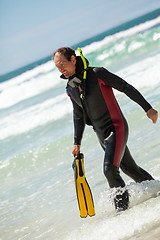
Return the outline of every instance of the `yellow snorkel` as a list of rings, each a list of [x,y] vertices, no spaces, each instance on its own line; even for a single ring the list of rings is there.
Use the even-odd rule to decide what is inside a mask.
[[[85,91],[85,82],[87,73],[86,68],[87,70],[87,63],[85,57],[83,56],[81,48],[78,48],[79,53],[82,59],[84,67],[83,77],[84,83],[83,81],[84,85],[84,89],[83,89],[81,94],[80,97],[82,99],[84,99]]]
[[[84,56],[83,56],[81,48],[78,48],[78,50],[82,59],[84,66],[84,70],[87,69],[87,64]],[[84,71],[83,78],[83,79],[87,79],[86,78],[87,71]]]

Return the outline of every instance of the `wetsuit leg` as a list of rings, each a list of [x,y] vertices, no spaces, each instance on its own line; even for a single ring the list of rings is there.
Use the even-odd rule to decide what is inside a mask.
[[[141,182],[147,180],[154,180],[154,178],[147,172],[136,164],[132,156],[131,155],[129,150],[127,146],[126,147],[125,152],[121,162],[120,165],[120,167],[124,173],[130,177],[136,182]]]
[[[105,139],[104,144],[105,142],[105,148],[104,165],[104,169],[103,167],[104,174],[106,177],[108,181],[109,185],[111,188],[116,187],[124,187],[125,185],[125,184],[119,172],[119,168],[114,165],[113,162],[115,151],[115,133],[113,132],[111,132],[109,136]]]
[[[104,169],[103,167],[104,173],[104,174],[106,177],[111,188],[116,187],[116,188],[121,187],[125,187],[125,183],[120,175],[119,169],[120,168],[114,165],[115,148],[116,138],[115,133],[113,130],[108,137],[103,141],[100,141],[101,145],[105,151],[104,164]],[[123,189],[117,189],[117,191],[116,195],[114,199],[115,207],[118,211],[126,210],[128,207],[129,202],[129,198],[128,191]],[[125,143],[124,146],[125,148]]]

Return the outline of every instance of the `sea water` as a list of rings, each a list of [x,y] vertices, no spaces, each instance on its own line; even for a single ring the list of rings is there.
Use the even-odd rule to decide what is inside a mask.
[[[73,122],[72,105],[65,91],[66,81],[59,78],[59,74],[50,56],[48,61],[5,81],[0,83],[0,191],[0,240],[9,240],[86,240],[102,239],[109,240],[128,239],[160,225],[160,128],[159,121],[154,125],[140,106],[118,91],[114,91],[120,106],[129,124],[129,136],[128,145],[138,165],[147,170],[157,180],[135,184],[132,179],[121,173],[126,183],[130,196],[130,209],[119,214],[115,213],[111,197],[112,193],[103,174],[103,160],[104,154],[91,127],[86,126],[81,149],[85,156],[85,168],[86,176],[92,190],[96,213],[96,217],[80,219],[75,191],[72,164],[73,158],[71,153],[73,142]],[[91,66],[102,66],[118,75],[137,88],[155,109],[160,110],[160,79],[159,75],[160,67],[160,18],[156,17],[147,21],[138,22],[132,27],[122,29],[100,40],[95,38],[93,42],[86,44],[82,49]]]

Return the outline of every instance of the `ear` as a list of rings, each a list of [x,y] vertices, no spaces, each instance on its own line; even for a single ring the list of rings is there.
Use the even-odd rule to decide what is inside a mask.
[[[76,58],[73,54],[71,57],[71,62],[75,64],[76,64]]]

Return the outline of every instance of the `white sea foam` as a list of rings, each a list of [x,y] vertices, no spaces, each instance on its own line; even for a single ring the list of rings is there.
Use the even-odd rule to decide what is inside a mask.
[[[16,77],[12,78],[9,80],[5,82],[2,82],[0,85],[0,91],[7,87],[11,87],[17,85],[18,85],[33,78],[35,78],[40,75],[43,74],[47,73],[51,71],[55,68],[53,61],[48,61],[48,62],[38,66],[31,70],[29,70],[21,74]]]
[[[158,180],[153,180],[151,181],[144,181],[140,183],[130,182],[126,187],[129,193],[130,197],[130,205],[128,206],[132,207],[136,205],[140,204],[153,197],[156,197],[160,195],[160,181]],[[104,212],[103,211],[102,206],[105,207],[107,213],[108,212],[109,212],[108,208],[111,204],[111,200],[112,201],[114,200],[110,198],[115,196],[116,192],[116,188],[112,188],[114,189],[109,189],[104,192],[101,192],[98,204],[99,206],[100,211]],[[111,212],[114,208],[114,206],[112,210],[111,208]]]
[[[148,181],[138,184],[132,183],[128,186],[129,192],[131,195],[132,207],[128,210],[119,214],[116,214],[114,208],[108,200],[108,192],[100,196],[99,205],[96,209],[97,214],[95,218],[87,218],[81,227],[77,228],[67,237],[64,239],[69,240],[73,239],[77,240],[81,239],[86,240],[90,239],[94,240],[98,239],[107,240],[128,239],[136,234],[144,232],[146,228],[150,229],[160,222],[160,218],[158,209],[160,208],[159,195],[157,194],[160,188],[160,181],[153,181],[149,182]]]
[[[160,33],[155,33],[153,37],[153,40],[156,41],[159,39],[160,39]]]
[[[159,71],[160,54],[156,54],[158,55],[151,56],[135,63],[130,65],[130,66],[124,68],[117,72],[117,75],[122,77],[123,78],[128,82],[139,89],[141,89],[145,87],[153,87],[159,84],[160,84]]]
[[[72,111],[71,104],[69,97],[68,99],[65,93],[54,98],[47,100],[42,103],[38,104],[35,105],[20,111],[13,113],[10,114],[3,118],[1,118],[0,125],[1,132],[0,137],[0,139],[3,139],[13,135],[16,135],[24,133],[39,126],[41,126],[61,118]]]
[[[37,95],[50,89],[56,86],[61,80],[59,79],[59,75],[57,71],[53,71],[55,72],[51,72],[35,77],[34,78],[32,74],[31,76],[32,78],[27,81],[23,78],[22,74],[14,79],[15,80],[5,82],[0,85],[1,89],[0,96],[0,109],[6,108],[14,105],[19,102]]]
[[[127,38],[143,31],[147,30],[152,27],[160,23],[160,17],[157,17],[157,18],[146,22],[141,24],[137,25],[136,26],[124,31],[119,32],[110,36],[105,37],[103,40],[91,43],[91,44],[86,46],[82,48],[84,54],[88,54],[89,53],[94,52],[111,43],[113,43],[117,41],[118,40]],[[159,39],[159,35],[158,35],[154,38],[156,39],[158,37]]]
[[[145,229],[151,229],[159,223],[160,223],[159,213],[160,212],[156,210],[160,208],[159,198],[157,196],[157,198],[150,200],[149,200],[144,204],[136,206],[128,211],[122,213],[116,216],[114,214],[108,217],[107,216],[102,218],[103,219],[98,219],[94,221],[94,219],[87,222],[83,224],[83,226],[79,229],[77,229],[71,233],[69,237],[65,238],[67,240],[73,240],[71,239],[79,240],[81,239],[86,240],[90,239],[95,240],[99,239],[104,240],[108,240],[113,239],[111,240],[124,239],[130,239],[130,237],[134,236],[137,234],[141,234],[147,230]]]

